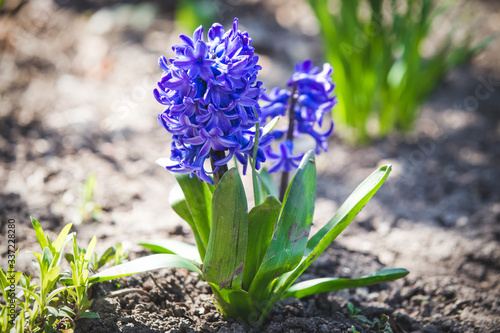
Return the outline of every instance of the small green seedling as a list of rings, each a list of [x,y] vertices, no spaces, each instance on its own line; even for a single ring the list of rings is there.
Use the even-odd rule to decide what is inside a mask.
[[[82,201],[78,208],[77,224],[84,222],[97,221],[99,220],[99,214],[102,210],[101,206],[96,203],[94,198],[95,194],[95,190],[97,183],[97,178],[94,173],[90,173],[85,180],[82,189]]]
[[[355,307],[353,303],[349,302],[347,305],[348,312],[350,319],[354,319],[359,321],[366,325],[370,326],[371,329],[375,330],[380,333],[393,333],[392,327],[389,322],[389,317],[385,314],[380,317],[382,318],[375,318],[372,320],[368,319],[365,315],[360,314],[361,310],[360,308]],[[352,328],[353,332],[357,332],[353,324]]]
[[[44,232],[39,222],[35,219],[31,218],[37,239],[42,251],[38,252],[32,252],[35,258],[34,263],[39,273],[38,283],[34,282],[32,277],[20,272],[15,272],[15,261],[17,257],[17,252],[12,260],[9,260],[9,270],[0,269],[0,288],[5,304],[0,303],[0,332],[18,333],[29,332],[34,333],[43,332],[47,333],[56,332],[72,333],[74,329],[75,321],[81,318],[97,318],[98,315],[89,311],[92,302],[88,298],[87,293],[92,284],[89,280],[89,266],[93,266],[96,270],[109,262],[124,263],[126,256],[120,243],[110,248],[100,257],[95,254],[96,236],[91,240],[86,249],[78,248],[75,233],[70,233],[71,223],[64,227],[54,242]],[[71,271],[67,272],[61,272],[61,260],[64,255],[70,263]],[[63,254],[65,246],[72,238],[73,242],[73,254]]]
[[[89,261],[95,248],[97,238],[94,236],[88,245],[86,251],[82,251],[78,248],[75,235],[73,238],[73,259],[70,263],[71,269],[71,278],[60,279],[63,284],[72,288],[67,290],[69,304],[74,305],[75,320],[82,318],[94,318],[99,317],[94,313],[90,312],[86,312],[92,304],[92,301],[89,301],[87,297],[87,292],[91,285],[88,280],[89,272]]]
[[[15,287],[17,287],[21,278],[21,273],[15,271],[15,263],[17,258],[18,250],[14,255],[13,259],[9,260],[9,268],[7,272],[0,268],[0,288],[3,297],[6,303],[5,305],[0,303],[0,332],[10,332],[13,328],[16,333],[24,332],[24,321],[18,317],[24,317],[23,309],[19,314],[15,314],[15,311],[21,302],[19,300],[18,295],[15,295]],[[11,287],[14,286],[14,289]]]

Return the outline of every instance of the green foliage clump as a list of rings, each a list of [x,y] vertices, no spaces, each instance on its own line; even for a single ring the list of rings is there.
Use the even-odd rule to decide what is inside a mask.
[[[489,38],[476,45],[472,47],[472,35],[469,31],[465,37],[458,41],[454,28],[445,36],[443,41],[434,44],[435,50],[429,55],[423,56],[424,43],[429,41],[434,30],[433,24],[439,19],[446,20],[453,1],[441,1],[437,4],[432,0],[410,0],[406,1],[388,0],[308,0],[320,24],[324,45],[324,56],[334,69],[334,78],[337,83],[338,104],[333,111],[337,124],[343,125],[351,140],[365,143],[374,137],[384,136],[395,130],[407,131],[411,129],[417,116],[419,107],[448,71],[466,60],[489,43]],[[461,19],[454,22],[447,21],[452,27],[463,29]]]
[[[70,233],[71,223],[65,226],[53,243],[35,218],[31,218],[37,240],[41,248],[41,252],[31,252],[35,258],[34,264],[38,272],[37,284],[31,275],[15,271],[15,264],[18,252],[10,262],[7,271],[0,267],[0,288],[5,304],[0,303],[0,331],[21,333],[26,331],[31,332],[62,332],[69,333],[74,331],[75,321],[81,318],[98,318],[98,314],[88,311],[93,302],[88,299],[88,292],[92,284],[89,279],[89,269],[97,269],[112,261],[116,264],[124,262],[125,258],[121,244],[108,248],[100,258],[94,252],[96,237],[91,240],[86,249],[78,247],[75,233]],[[65,256],[71,267],[71,271],[61,271],[61,260]],[[73,252],[64,254],[65,245],[72,239]]]

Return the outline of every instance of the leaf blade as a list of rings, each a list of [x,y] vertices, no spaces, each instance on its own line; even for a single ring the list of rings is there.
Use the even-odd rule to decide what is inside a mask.
[[[176,268],[184,268],[201,275],[202,273],[197,264],[191,260],[172,254],[155,254],[144,257],[121,264],[107,269],[89,278],[89,282],[93,283],[106,281],[152,270],[163,268],[175,267]]]
[[[184,258],[195,261],[201,263],[202,261],[198,252],[197,248],[193,245],[183,242],[175,240],[169,239],[159,239],[157,240],[147,240],[138,242],[138,244],[154,252],[158,253],[175,254]]]
[[[255,276],[269,246],[281,207],[281,203],[273,196],[268,196],[263,202],[263,203],[253,208],[248,215],[248,238],[244,272],[243,279],[243,289],[248,290]]]
[[[206,252],[206,246],[203,242],[199,233],[198,228],[189,208],[189,206],[185,198],[181,188],[179,184],[176,184],[170,192],[169,197],[169,202],[173,210],[183,219],[188,223],[193,231],[200,258],[203,260],[205,256]]]
[[[357,214],[378,190],[387,178],[391,170],[391,166],[387,165],[380,168],[367,177],[353,192],[342,205],[339,210],[329,222],[312,237],[309,239],[303,258],[297,267],[292,271],[286,273],[277,279],[272,286],[273,289],[269,298],[270,300],[262,312],[262,315],[259,321],[262,322],[265,317],[272,307],[281,297],[291,285],[319,255],[323,252],[354,218]]]
[[[248,226],[247,206],[246,197],[241,179],[235,167],[226,172],[219,182],[213,195],[212,202],[212,226],[203,269],[203,276],[209,282],[218,285],[221,290],[228,286],[234,290],[240,290],[241,288],[247,242]]]
[[[313,215],[314,209],[316,190],[316,171],[313,150],[305,154],[297,171],[292,181],[288,187],[279,216],[277,227],[267,251],[251,286],[249,292],[254,299],[261,300],[266,298],[269,291],[266,287],[270,285],[269,281],[271,281],[280,275],[292,270],[300,263],[306,246]]]
[[[291,286],[283,296],[282,298],[294,297],[301,298],[313,295],[319,293],[327,292],[336,290],[368,286],[381,283],[393,281],[405,277],[409,273],[406,269],[398,268],[394,268],[390,269],[385,269],[369,275],[358,278],[351,279],[341,278],[322,278],[304,281]]]
[[[189,174],[185,174],[173,173],[182,190],[188,207],[203,245],[205,249],[208,244],[210,234],[211,222],[211,210],[212,192],[207,183],[200,181],[196,178],[191,178]]]
[[[35,230],[36,237],[42,249],[42,250],[49,245],[48,244],[48,243],[43,232],[43,230],[40,224],[35,218],[31,217],[30,216],[32,224]]]

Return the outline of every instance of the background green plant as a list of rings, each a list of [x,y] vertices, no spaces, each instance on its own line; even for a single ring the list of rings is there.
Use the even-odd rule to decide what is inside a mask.
[[[422,54],[423,42],[431,37],[433,22],[447,14],[455,1],[414,0],[403,1],[391,0],[341,0],[333,2],[328,0],[308,0],[320,24],[326,61],[334,67],[334,80],[337,84],[336,91],[339,103],[333,110],[336,121],[351,140],[366,143],[371,138],[386,135],[395,130],[407,131],[411,129],[417,116],[419,107],[451,68],[459,65],[488,44],[490,39],[485,40],[472,47],[472,34],[469,30],[463,39],[457,41],[453,32],[464,29],[462,20],[448,21],[453,27],[429,57]]]
[[[180,0],[176,2],[175,19],[176,25],[181,29],[185,31],[193,31],[201,25],[208,26],[213,22],[213,19],[216,15],[218,3],[211,0]]]

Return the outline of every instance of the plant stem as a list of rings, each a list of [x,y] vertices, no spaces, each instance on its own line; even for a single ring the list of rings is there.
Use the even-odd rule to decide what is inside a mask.
[[[219,169],[213,174],[214,178],[214,183],[216,187],[218,183],[222,177],[228,170],[227,164],[226,164],[219,166]],[[210,157],[211,162],[212,170],[216,169],[214,156],[218,158],[216,159],[219,160],[225,157],[225,152],[221,150],[211,150],[211,159]]]
[[[293,137],[295,118],[295,114],[294,110],[295,106],[298,96],[296,92],[296,87],[294,83],[292,91],[292,98],[290,103],[288,112],[289,118],[289,122],[287,134],[286,139],[293,142]],[[282,203],[288,186],[289,175],[289,171],[283,171],[282,174],[280,186],[280,193],[279,199]]]

